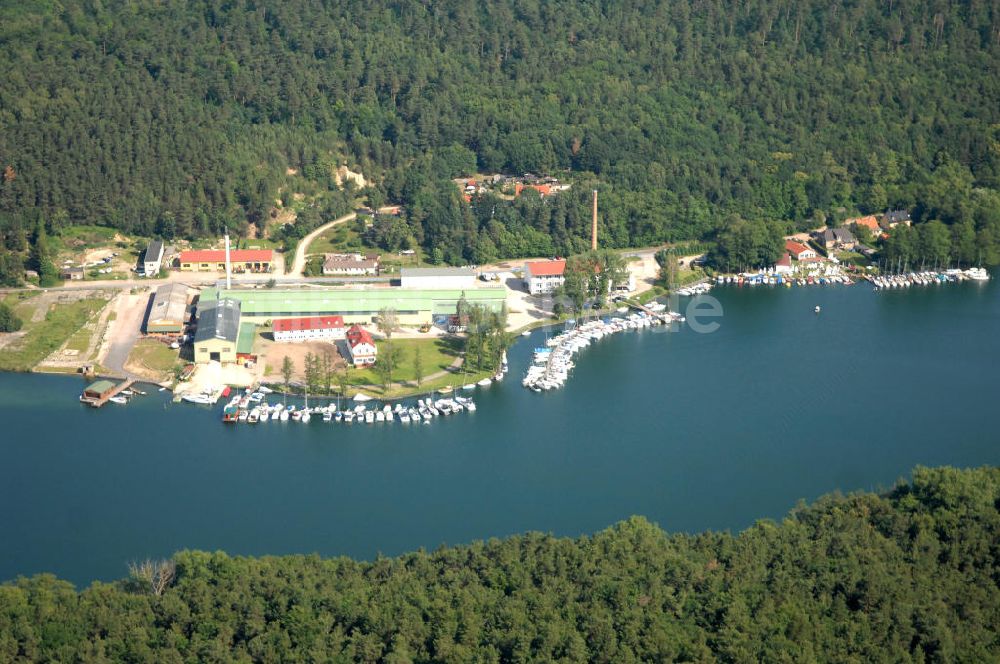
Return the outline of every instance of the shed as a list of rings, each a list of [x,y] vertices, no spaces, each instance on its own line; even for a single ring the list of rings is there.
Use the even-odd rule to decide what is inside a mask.
[[[86,387],[83,393],[83,396],[90,399],[102,399],[115,388],[115,384],[111,381],[107,380],[99,380]]]

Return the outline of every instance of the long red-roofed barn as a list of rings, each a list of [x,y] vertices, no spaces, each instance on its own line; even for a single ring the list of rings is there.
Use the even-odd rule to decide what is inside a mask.
[[[273,249],[243,249],[230,251],[230,261],[234,273],[267,273],[273,271],[274,255]],[[189,250],[181,252],[179,261],[181,271],[225,271],[226,263],[226,250]]]
[[[273,320],[273,332],[275,341],[284,342],[315,340],[337,340],[345,338],[345,328],[343,318],[339,316],[316,316],[312,317],[281,318]]]

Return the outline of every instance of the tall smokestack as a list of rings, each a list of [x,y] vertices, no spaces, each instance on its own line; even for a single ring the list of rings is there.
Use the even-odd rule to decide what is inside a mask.
[[[598,194],[597,190],[593,190],[593,199],[592,222],[592,250],[597,251],[597,218]]]
[[[231,289],[231,271],[230,248],[230,241],[228,231],[225,235],[225,250],[226,272],[226,285],[227,291]]]

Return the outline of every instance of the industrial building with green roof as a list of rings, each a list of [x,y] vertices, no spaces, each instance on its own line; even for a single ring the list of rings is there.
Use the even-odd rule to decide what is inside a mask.
[[[340,315],[346,323],[371,323],[381,309],[392,307],[396,310],[399,323],[405,325],[431,324],[435,317],[456,314],[458,301],[463,297],[470,305],[483,305],[497,311],[505,304],[506,292],[503,287],[476,287],[463,289],[380,287],[369,286],[360,288],[272,289],[206,290],[200,295],[202,304],[222,298],[240,302],[241,320],[263,323],[282,317]]]

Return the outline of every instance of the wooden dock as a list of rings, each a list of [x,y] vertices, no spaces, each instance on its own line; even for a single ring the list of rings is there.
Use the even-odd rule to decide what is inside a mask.
[[[110,398],[117,395],[123,391],[131,387],[137,380],[130,378],[117,384],[110,390],[105,392],[99,397],[95,397],[81,396],[81,402],[85,403],[95,408],[98,408],[106,404]]]

